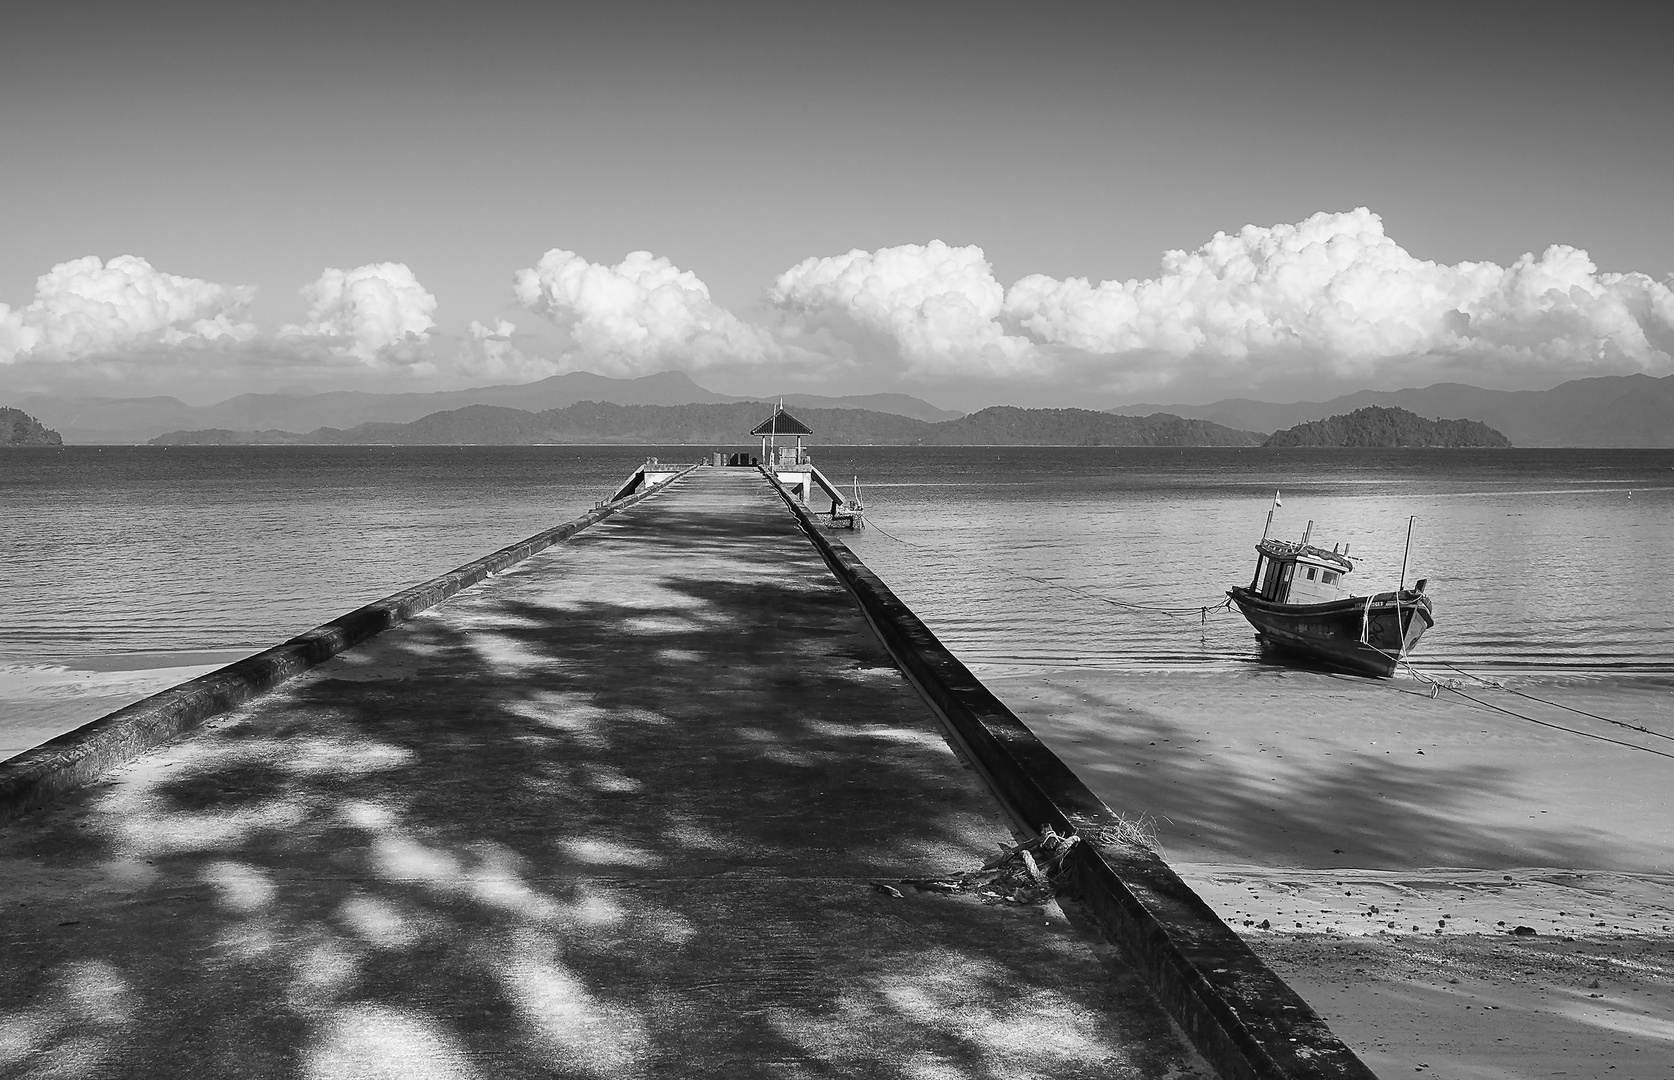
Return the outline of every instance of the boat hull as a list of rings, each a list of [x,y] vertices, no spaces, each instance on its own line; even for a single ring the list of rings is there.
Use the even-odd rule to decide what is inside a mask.
[[[1294,653],[1335,669],[1372,676],[1388,676],[1394,671],[1398,658],[1411,651],[1434,621],[1427,595],[1409,590],[1397,595],[1390,592],[1368,597],[1352,597],[1326,603],[1304,605],[1276,604],[1245,588],[1234,588],[1227,595],[1256,630],[1264,646],[1281,651]]]

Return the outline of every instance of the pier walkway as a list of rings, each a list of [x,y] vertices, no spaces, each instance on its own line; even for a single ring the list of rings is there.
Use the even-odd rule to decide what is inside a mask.
[[[701,468],[650,498],[287,683],[280,689],[0,829],[0,1076],[157,1077],[1183,1077],[1208,1074],[1136,975],[1070,906],[1013,906],[903,887],[898,898],[871,883],[973,870],[1012,832],[993,795],[949,748],[933,715],[901,675],[779,497],[756,471]]]

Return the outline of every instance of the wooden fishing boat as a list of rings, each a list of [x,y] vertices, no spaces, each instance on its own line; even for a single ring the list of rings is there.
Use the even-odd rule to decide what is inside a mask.
[[[1265,537],[1257,544],[1258,560],[1250,586],[1230,588],[1227,595],[1254,628],[1264,647],[1280,654],[1290,654],[1338,670],[1374,676],[1388,676],[1434,623],[1430,600],[1425,593],[1426,580],[1420,579],[1411,590],[1404,587],[1404,563],[1401,587],[1391,591],[1356,596],[1344,583],[1344,578],[1355,569],[1345,549],[1327,551],[1307,543],[1314,523],[1310,521],[1301,543]]]

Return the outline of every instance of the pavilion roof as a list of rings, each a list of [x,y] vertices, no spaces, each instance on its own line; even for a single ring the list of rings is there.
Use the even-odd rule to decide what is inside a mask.
[[[763,422],[749,433],[753,436],[766,436],[783,435],[804,436],[813,434],[812,429],[786,412],[781,405],[769,420]]]

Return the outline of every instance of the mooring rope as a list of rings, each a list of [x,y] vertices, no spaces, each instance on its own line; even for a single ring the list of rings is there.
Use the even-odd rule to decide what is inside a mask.
[[[1674,755],[1651,747],[1644,746],[1594,733],[1566,727],[1562,725],[1540,720],[1482,700],[1466,693],[1456,687],[1443,685],[1443,688],[1482,706],[1537,725],[1653,754],[1674,760]]]
[[[1111,598],[1066,584],[1061,581],[1032,574],[1014,567],[975,557],[972,561],[982,563],[995,570],[1041,583],[1089,600],[1141,613],[1156,614],[1178,619],[1198,614],[1205,623],[1209,614],[1223,609],[1230,610],[1231,598],[1227,597],[1213,604],[1206,604],[1189,607],[1168,607],[1140,604]],[[896,536],[876,523],[875,519],[868,518],[870,526],[889,539],[909,547],[938,554],[944,554],[937,549]],[[968,554],[960,558],[971,558]]]
[[[1382,650],[1367,643],[1367,647],[1389,658],[1405,668],[1416,678],[1440,690],[1446,690],[1483,707],[1536,725],[1660,756],[1674,760],[1674,755],[1661,750],[1538,719],[1492,703],[1466,693],[1449,680],[1438,679],[1418,669],[1405,657]],[[1667,736],[1644,727],[1625,723],[1521,693],[1499,685],[1498,688],[1525,698],[1564,709],[1643,733],[1668,738]],[[1487,685],[1488,681],[1443,662],[1434,662]]]
[[[1644,725],[1617,720],[1558,702],[1548,700],[1481,677],[1443,661],[1433,660],[1426,662],[1436,664],[1464,676],[1522,698],[1552,707],[1560,709],[1664,740],[1674,741],[1674,736],[1650,728]]]
[[[1501,681],[1487,678],[1438,659],[1429,659],[1424,662],[1442,667],[1489,688],[1500,690],[1518,697],[1657,738],[1674,741],[1674,737],[1641,724],[1622,721],[1526,693],[1506,685]],[[1440,680],[1421,670],[1407,657],[1390,653],[1362,640],[1361,644],[1389,658],[1407,669],[1415,677],[1439,689],[1446,689],[1465,696],[1450,681]]]

